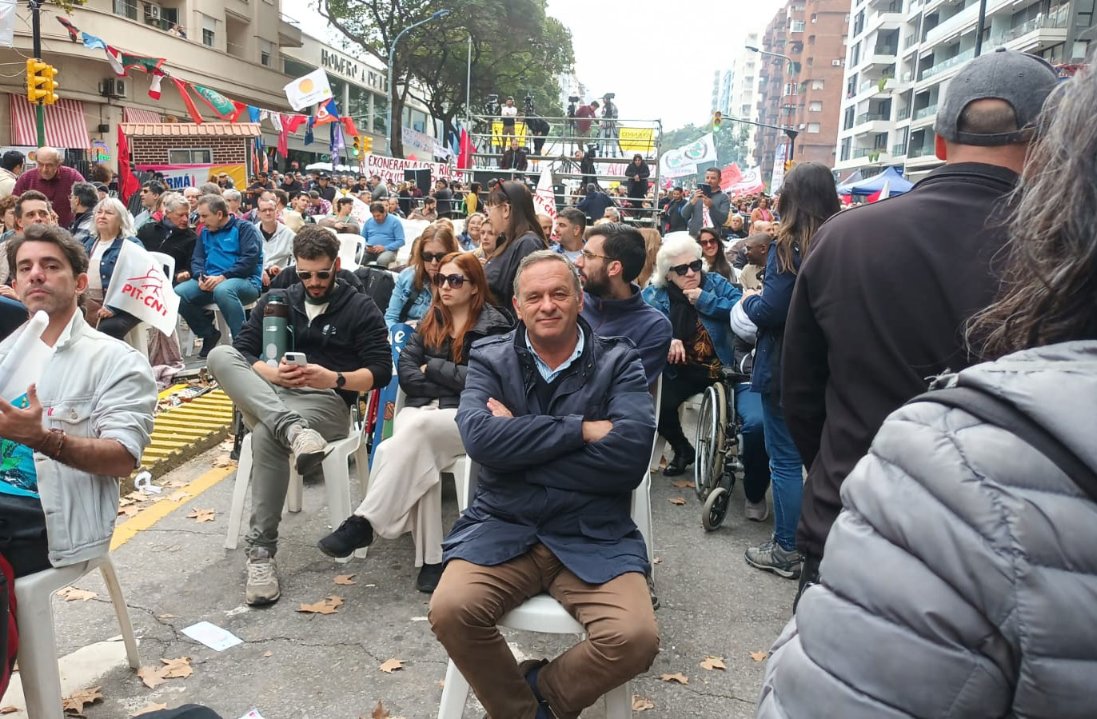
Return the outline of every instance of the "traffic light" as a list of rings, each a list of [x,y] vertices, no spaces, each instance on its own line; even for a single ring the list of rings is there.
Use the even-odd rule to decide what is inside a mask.
[[[361,137],[357,135],[353,136],[352,151],[352,155],[355,157],[359,156],[361,148]]]
[[[719,128],[722,122],[722,112],[717,110],[718,111],[714,111],[712,125],[714,129]]]
[[[786,173],[790,171],[795,166],[795,162],[791,160],[786,160],[784,163],[784,169]]]
[[[359,137],[361,140],[361,152],[365,154],[372,154],[373,137],[369,135]]]
[[[55,92],[57,86],[56,79],[56,69],[39,59],[28,58],[26,62],[27,74],[26,83],[28,101],[34,104],[41,102],[45,104],[54,104],[59,99]]]

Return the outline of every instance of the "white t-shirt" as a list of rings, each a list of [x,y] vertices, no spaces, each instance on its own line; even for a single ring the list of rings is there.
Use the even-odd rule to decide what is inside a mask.
[[[504,105],[501,109],[501,113],[504,123],[512,123],[517,116],[518,112],[517,106],[508,106]]]
[[[315,304],[305,301],[304,306],[310,325],[313,320],[325,312],[328,307],[328,303],[320,304]]]
[[[94,290],[103,291],[100,268],[101,261],[107,248],[113,243],[113,240],[105,241],[99,238],[94,246],[89,260],[88,275],[88,289]]]

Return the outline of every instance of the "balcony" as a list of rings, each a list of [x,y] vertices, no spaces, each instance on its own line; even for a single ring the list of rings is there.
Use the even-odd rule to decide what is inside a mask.
[[[927,80],[949,69],[956,68],[974,57],[974,48],[971,48],[943,61],[939,62],[923,71],[920,78],[922,81]]]
[[[937,103],[915,111],[913,112],[913,121],[918,121],[928,117],[935,117],[938,107]]]
[[[907,143],[903,142],[892,146],[891,153],[890,153],[892,157],[898,157],[905,156],[907,152]]]
[[[909,148],[907,154],[907,158],[910,159],[935,155],[935,148],[933,144]]]
[[[855,126],[870,122],[879,121],[888,121],[890,118],[888,114],[882,113],[863,113],[856,117],[854,124]]]
[[[852,154],[853,159],[867,158],[869,162],[886,161],[890,159],[888,154],[886,148],[855,148]]]
[[[973,4],[941,22],[926,33],[925,44],[932,45],[939,44],[953,36],[959,36],[968,25],[974,25],[978,18],[979,2],[974,2]]]
[[[911,111],[909,107],[906,107],[899,110],[896,115],[896,121],[901,121],[909,119],[911,116]]]
[[[1055,42],[1065,42],[1070,19],[1069,6],[1064,6],[1056,13],[1049,16],[1035,18],[1007,31],[995,34],[989,38],[988,45],[992,47],[1005,46],[1012,50],[1026,51],[1039,44],[1051,45]],[[1042,39],[1040,35],[1047,35]]]

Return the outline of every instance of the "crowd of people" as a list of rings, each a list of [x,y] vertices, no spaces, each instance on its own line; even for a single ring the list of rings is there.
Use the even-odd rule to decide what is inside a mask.
[[[575,717],[601,695],[649,668],[660,646],[649,552],[630,511],[632,492],[644,490],[656,434],[673,449],[662,475],[682,475],[697,459],[680,417],[681,404],[715,382],[729,381],[741,422],[746,520],[772,523],[771,539],[744,552],[749,565],[797,581],[793,616],[769,659],[758,714],[767,717],[851,716],[1086,716],[1092,711],[1097,644],[1092,622],[1097,465],[1091,434],[1097,390],[1096,227],[1097,175],[1097,77],[1086,71],[1061,84],[1046,61],[1003,50],[975,58],[953,78],[934,124],[942,165],[902,197],[842,211],[830,168],[803,162],[787,173],[778,197],[729,198],[713,169],[696,190],[657,197],[659,226],[640,229],[593,205],[598,187],[554,218],[537,214],[528,185],[504,179],[465,191],[444,180],[435,184],[432,222],[415,238],[404,237],[402,188],[392,194],[378,178],[260,176],[243,194],[215,183],[173,194],[154,180],[142,186],[138,216],[49,163],[18,177],[4,254],[9,268],[0,305],[49,314],[50,369],[16,408],[0,400],[0,439],[39,460],[0,476],[0,504],[18,520],[0,548],[18,577],[106,550],[115,513],[90,520],[65,514],[74,493],[99,492],[102,507],[117,506],[117,483],[40,482],[34,471],[74,477],[128,475],[149,440],[155,394],[148,362],[117,341],[133,324],[102,301],[120,245],[133,241],[173,256],[181,315],[202,340],[210,371],[243,414],[255,455],[244,596],[249,605],[272,604],[282,595],[275,557],[291,462],[306,477],[319,473],[328,442],[346,436],[356,398],[397,378],[404,398],[391,438],[378,445],[367,497],[318,547],[326,556],[345,557],[381,538],[413,535],[418,590],[431,594],[431,628],[492,717]],[[509,609],[545,590],[583,622],[588,636],[554,660],[515,661],[495,623]],[[440,473],[463,453],[480,467],[477,487],[453,529],[442,527]],[[300,359],[264,357],[263,316],[271,302],[283,302]],[[365,276],[342,269],[338,233],[361,235]],[[394,367],[387,334],[396,325],[415,328]],[[936,399],[930,385],[967,389],[985,402]],[[220,337],[203,308],[219,305],[233,340]],[[369,205],[370,217],[360,224],[346,209],[351,195]],[[391,278],[379,295],[367,289],[373,271]],[[399,267],[399,250],[411,239],[407,267]],[[9,329],[0,360],[20,336]]]

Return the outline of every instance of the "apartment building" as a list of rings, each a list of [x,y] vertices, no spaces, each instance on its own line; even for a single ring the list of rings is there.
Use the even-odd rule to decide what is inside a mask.
[[[902,166],[910,179],[917,179],[942,163],[935,157],[933,125],[938,105],[944,98],[950,80],[974,54],[980,0],[854,0],[851,12],[848,49],[835,168],[841,179],[859,170],[863,176],[872,176],[888,166]],[[1094,0],[986,0],[986,18],[983,33],[982,53],[1000,47],[1037,54],[1056,64],[1082,61],[1088,49],[1085,31],[1093,25]]]
[[[752,121],[756,120],[756,109],[759,98],[760,72],[764,63],[764,57],[746,47],[760,48],[761,33],[753,32],[745,37],[744,46],[733,59],[732,66],[722,72],[717,70],[713,93],[713,108],[723,113],[725,117],[746,119]],[[732,124],[736,132],[740,133],[745,155],[754,161],[757,130],[757,126],[745,124]]]
[[[835,161],[835,147],[838,131],[850,4],[849,0],[790,0],[771,21],[762,35],[760,83],[758,110],[759,122],[790,129],[796,133],[795,141],[790,141],[787,133],[777,129],[759,128],[756,157],[765,178],[773,178],[772,185],[779,185],[781,161],[777,157],[798,162],[813,161],[833,166]]]

